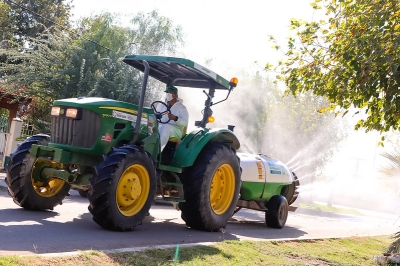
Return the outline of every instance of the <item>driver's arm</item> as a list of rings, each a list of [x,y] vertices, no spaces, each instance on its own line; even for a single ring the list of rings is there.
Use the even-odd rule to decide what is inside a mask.
[[[169,123],[174,123],[180,127],[187,127],[188,125],[188,121],[189,115],[186,107],[182,104],[181,104],[177,110],[171,110],[172,114],[176,117],[173,118],[177,118],[176,122],[172,117],[171,120]]]

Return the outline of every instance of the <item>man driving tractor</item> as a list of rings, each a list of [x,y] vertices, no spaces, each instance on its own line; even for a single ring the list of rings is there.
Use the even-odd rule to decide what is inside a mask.
[[[163,150],[168,141],[169,138],[174,138],[181,139],[183,134],[184,129],[188,126],[188,121],[189,115],[187,109],[183,104],[183,100],[178,97],[178,89],[173,86],[168,86],[164,92],[166,92],[166,96],[165,101],[169,108],[169,113],[165,105],[161,104],[157,105],[157,112],[164,113],[163,118],[162,116],[161,121],[165,123],[160,123],[159,128],[161,146],[161,150]]]

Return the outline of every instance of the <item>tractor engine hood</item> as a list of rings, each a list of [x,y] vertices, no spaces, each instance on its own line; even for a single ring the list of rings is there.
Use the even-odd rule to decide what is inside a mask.
[[[113,109],[119,109],[124,108],[130,110],[137,110],[137,105],[132,104],[125,102],[109,99],[97,97],[77,97],[79,98],[75,98],[63,99],[54,101],[53,106],[68,106],[89,109],[96,112],[97,109],[108,109],[111,107],[116,107]]]

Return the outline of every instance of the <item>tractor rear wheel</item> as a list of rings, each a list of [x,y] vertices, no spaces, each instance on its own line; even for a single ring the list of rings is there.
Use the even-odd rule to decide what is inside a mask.
[[[90,203],[89,210],[92,215],[95,222],[107,230],[123,231],[133,230],[136,225],[140,224],[150,209],[154,197],[156,186],[156,173],[152,158],[146,151],[136,146],[131,145],[127,145],[119,148],[115,148],[107,154],[103,162],[96,166],[94,175],[90,180],[90,188],[87,194]]]
[[[265,214],[265,220],[268,227],[276,228],[280,229],[285,225],[288,215],[288,203],[285,197],[284,197],[280,195],[275,195],[270,198],[266,205],[267,209],[267,210]]]
[[[19,146],[10,156],[10,161],[7,167],[7,174],[5,180],[8,187],[8,193],[13,199],[16,204],[26,209],[33,210],[51,210],[56,206],[63,203],[62,201],[68,193],[71,186],[62,180],[54,178],[43,181],[34,175],[40,175],[40,170],[37,169],[42,165],[40,159],[32,158],[30,155],[30,149],[33,144],[47,145],[49,136],[43,134],[39,134],[31,137],[24,141]]]
[[[181,181],[183,185],[185,202],[178,203],[182,212],[181,216],[188,226],[195,229],[210,231],[217,231],[225,227],[227,223],[232,216],[238,200],[241,182],[240,178],[241,172],[239,159],[236,155],[236,151],[229,146],[218,143],[209,143],[203,149],[192,166],[183,170]]]

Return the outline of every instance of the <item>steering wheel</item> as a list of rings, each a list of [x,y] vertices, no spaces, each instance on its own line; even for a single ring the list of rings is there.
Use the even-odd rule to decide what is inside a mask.
[[[168,117],[168,121],[165,122],[161,121],[162,118],[164,114],[170,113],[170,108],[165,102],[161,101],[154,101],[151,105],[151,107],[154,111],[156,118],[156,119],[159,123],[164,124],[168,123],[170,120]],[[156,104],[161,104],[165,106],[167,110],[162,112],[158,112],[156,108],[158,105],[156,107]]]

